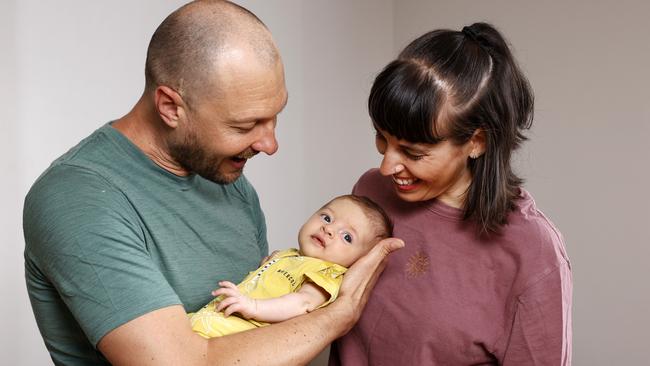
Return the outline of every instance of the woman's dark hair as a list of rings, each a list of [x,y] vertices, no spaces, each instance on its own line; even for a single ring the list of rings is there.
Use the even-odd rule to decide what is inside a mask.
[[[464,219],[472,219],[478,222],[481,233],[497,232],[507,221],[507,214],[514,208],[522,180],[512,172],[510,159],[512,153],[526,138],[521,132],[532,125],[534,98],[529,83],[520,70],[504,38],[493,26],[485,23],[476,23],[460,31],[437,30],[426,33],[409,44],[393,62],[389,63],[375,79],[369,98],[369,112],[375,127],[396,137],[415,143],[434,144],[447,139],[456,144],[466,143],[479,128],[485,132],[486,151],[481,156],[468,162],[472,177],[464,208]]]

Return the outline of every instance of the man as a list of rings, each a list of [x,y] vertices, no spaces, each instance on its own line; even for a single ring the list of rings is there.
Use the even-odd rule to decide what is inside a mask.
[[[274,133],[277,115],[288,101],[281,59],[269,31],[252,13],[230,2],[194,1],[171,14],[154,33],[147,54],[145,91],[132,110],[121,119],[105,125],[53,163],[34,185],[26,198],[24,216],[26,282],[37,323],[55,364],[174,365],[256,364],[273,365],[305,364],[333,340],[347,332],[359,316],[388,253],[403,245],[399,240],[386,240],[348,270],[337,301],[330,306],[279,324],[208,341],[192,332],[184,310],[194,311],[208,301],[216,280],[227,279],[237,282],[267,254],[266,227],[255,191],[242,174],[246,160],[261,152],[271,155],[278,149]]]

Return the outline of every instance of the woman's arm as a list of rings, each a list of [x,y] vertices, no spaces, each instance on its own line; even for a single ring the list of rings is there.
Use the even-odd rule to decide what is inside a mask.
[[[305,314],[314,310],[327,301],[329,297],[328,293],[312,282],[305,282],[298,291],[274,298],[268,299],[253,299],[241,293],[234,283],[227,281],[223,281],[218,284],[222,287],[212,293],[216,296],[222,295],[226,297],[221,301],[217,307],[216,311],[223,311],[226,317],[236,312],[245,318],[272,323],[283,321],[287,320],[296,316]]]
[[[511,332],[507,337],[507,344],[502,359],[502,364],[522,365],[526,364],[555,365],[567,366],[571,365],[572,338],[571,319],[572,295],[572,278],[569,264],[565,262],[561,264],[529,288],[517,298],[516,310]]]

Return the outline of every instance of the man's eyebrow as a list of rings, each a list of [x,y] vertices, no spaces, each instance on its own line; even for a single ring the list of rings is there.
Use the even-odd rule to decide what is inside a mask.
[[[253,117],[242,117],[244,118],[234,119],[230,121],[231,123],[237,125],[256,122],[259,121]],[[289,92],[287,92],[287,97],[282,105],[278,114],[282,113],[282,112],[287,105],[289,101]]]
[[[244,118],[236,119],[232,121],[235,124],[242,124],[256,122],[257,120],[253,118],[247,117]],[[286,97],[283,104],[278,113],[278,114],[282,112],[284,110],[288,103],[288,93],[287,91],[286,96]]]

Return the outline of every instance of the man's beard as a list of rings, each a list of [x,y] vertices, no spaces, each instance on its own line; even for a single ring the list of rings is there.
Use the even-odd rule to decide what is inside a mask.
[[[231,157],[219,157],[209,153],[202,147],[197,136],[194,132],[189,132],[181,143],[169,143],[169,153],[174,160],[186,171],[193,173],[218,184],[230,184],[237,180],[241,174],[242,170],[229,173],[222,173],[219,169],[222,162]],[[237,158],[248,159],[257,153],[249,148],[235,157]]]

